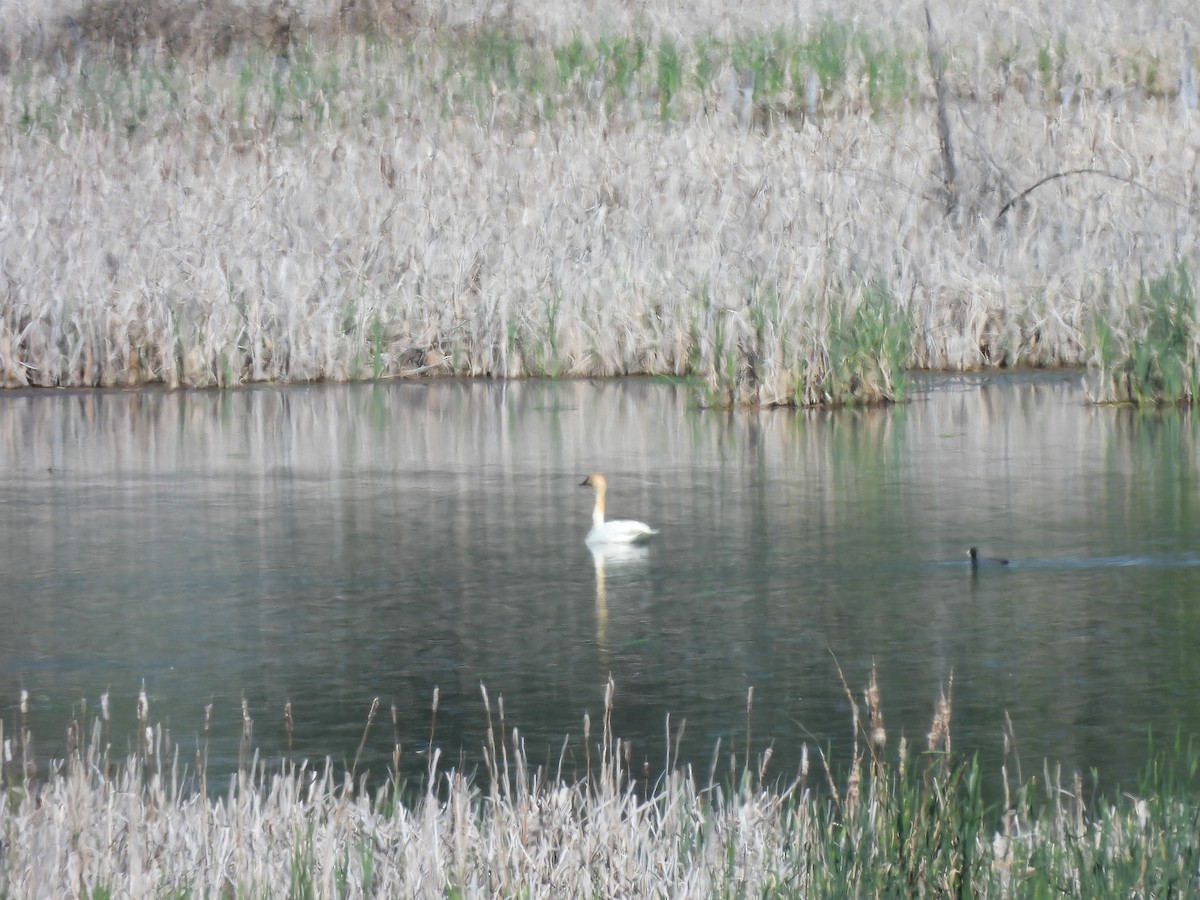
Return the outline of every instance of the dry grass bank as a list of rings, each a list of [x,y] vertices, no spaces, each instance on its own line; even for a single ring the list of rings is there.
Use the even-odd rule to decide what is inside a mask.
[[[771,749],[752,749],[748,730],[754,694],[747,696],[747,747],[718,751],[707,775],[668,762],[661,773],[630,759],[627,744],[611,731],[614,685],[609,681],[599,735],[582,728],[587,774],[577,780],[529,764],[520,735],[482,693],[488,727],[485,770],[476,779],[441,764],[440,752],[433,753],[426,782],[409,789],[392,782],[375,792],[351,773],[301,762],[276,770],[249,757],[222,795],[205,782],[202,745],[196,752],[198,779],[179,774],[180,758],[139,698],[137,750],[125,760],[110,758],[106,705],[85,741],[86,714],[68,726],[66,755],[39,770],[23,723],[5,741],[0,797],[0,890],[5,896],[597,896],[860,896],[901,893],[911,896],[1154,896],[1191,894],[1197,889],[1195,796],[1188,793],[1196,762],[1195,748],[1178,746],[1154,759],[1136,793],[1123,792],[1114,803],[1050,766],[1026,781],[1008,725],[1002,771],[988,774],[951,751],[951,694],[940,696],[923,749],[889,749],[875,673],[858,697],[844,684],[854,723],[852,764],[836,776],[821,749],[804,755],[798,773],[778,779],[771,771]],[[999,779],[1000,807],[984,803],[983,780]]]
[[[9,385],[224,385],[263,380],[351,379],[456,373],[483,376],[665,374],[698,378],[706,402],[825,403],[897,397],[903,368],[1096,364],[1102,395],[1119,393],[1119,354],[1145,341],[1147,278],[1197,266],[1200,142],[1195,106],[1195,53],[1179,28],[1195,17],[1188,5],[1071,5],[1024,19],[985,3],[932,7],[944,54],[957,175],[948,194],[920,6],[909,2],[861,19],[825,19],[821,7],[741,11],[597,5],[570,26],[573,7],[406,5],[253,6],[242,29],[215,34],[219,3],[182,43],[146,19],[135,42],[105,41],[94,3],[75,16],[47,0],[41,16],[2,24],[11,64],[0,82],[0,291],[0,381]],[[1181,344],[1194,360],[1197,337],[1189,327]]]

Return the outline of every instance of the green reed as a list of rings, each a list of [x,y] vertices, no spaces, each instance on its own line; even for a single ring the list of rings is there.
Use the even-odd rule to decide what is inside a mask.
[[[700,406],[725,407],[746,405],[839,406],[890,403],[903,399],[906,368],[911,357],[912,321],[882,281],[847,273],[830,280],[823,295],[804,299],[773,284],[756,284],[748,290],[742,308],[720,307],[706,290],[695,296],[701,311],[694,317],[691,332],[698,345],[690,355],[690,374],[696,378]]]
[[[671,100],[681,86],[681,63],[679,51],[674,41],[668,38],[661,41],[657,50],[657,87],[659,95],[659,116],[664,122],[669,118]]]
[[[1099,399],[1141,405],[1190,404],[1200,401],[1200,332],[1197,327],[1196,294],[1194,279],[1188,266],[1182,263],[1160,276],[1140,279],[1136,286],[1136,300],[1123,327],[1113,325],[1105,315],[1096,316],[1093,339],[1101,383]]]
[[[859,403],[894,402],[903,398],[905,368],[911,352],[912,323],[900,308],[884,283],[851,276],[834,284],[833,290],[839,293],[853,293],[857,298],[846,302],[833,301],[829,307],[835,311],[827,333],[828,365],[821,381],[822,396],[828,404],[839,405]]]

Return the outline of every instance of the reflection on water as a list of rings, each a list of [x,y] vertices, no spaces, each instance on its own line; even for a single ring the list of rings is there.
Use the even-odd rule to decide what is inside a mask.
[[[639,569],[649,560],[649,548],[640,544],[592,544],[587,545],[592,556],[595,574],[596,644],[600,654],[602,666],[609,660],[607,581],[607,572],[609,568],[619,572],[629,571],[636,577]]]
[[[446,383],[256,389],[224,393],[50,392],[0,394],[0,698],[8,724],[21,686],[34,697],[34,728],[51,742],[78,701],[111,689],[118,733],[132,722],[137,689],[145,679],[152,711],[185,744],[203,731],[204,704],[215,705],[211,758],[218,767],[236,760],[243,696],[254,718],[254,742],[270,754],[285,748],[283,705],[291,700],[299,755],[352,759],[374,697],[398,709],[398,726],[374,725],[363,758],[381,772],[398,738],[414,771],[423,769],[434,687],[441,697],[433,737],[452,759],[474,767],[487,730],[479,684],[504,697],[506,721],[519,727],[533,758],[557,764],[566,737],[564,773],[582,765],[581,726],[585,711],[597,722],[609,672],[617,683],[615,730],[659,766],[666,715],[689,720],[682,758],[708,765],[714,745],[745,747],[745,693],[754,686],[754,747],[774,742],[773,765],[784,776],[806,734],[847,747],[849,715],[830,653],[860,688],[874,659],[892,739],[924,735],[941,685],[954,672],[954,746],[999,756],[1004,711],[1010,712],[1024,755],[1126,775],[1144,760],[1147,729],[1195,731],[1199,722],[1200,470],[1194,417],[1085,406],[1076,379],[1046,376],[932,381],[902,408],[866,411],[717,413],[693,409],[684,390],[651,383]],[[595,555],[584,544],[592,496],[577,489],[581,476],[599,469],[620,485],[620,508],[660,528],[652,544]],[[972,545],[1013,565],[972,575],[965,551]]]

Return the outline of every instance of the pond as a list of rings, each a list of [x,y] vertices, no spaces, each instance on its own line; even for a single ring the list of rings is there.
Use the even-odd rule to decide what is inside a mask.
[[[21,689],[30,692],[30,722],[42,760],[60,753],[65,725],[86,698],[92,715],[108,690],[118,751],[131,743],[137,693],[144,683],[152,720],[168,726],[185,762],[207,742],[211,775],[236,768],[244,698],[263,757],[277,760],[287,748],[283,707],[291,701],[296,756],[350,764],[363,742],[358,770],[385,775],[396,741],[407,776],[423,772],[432,739],[447,766],[478,768],[487,725],[480,685],[535,761],[575,776],[584,768],[583,718],[590,716],[595,747],[609,674],[615,683],[614,729],[656,773],[664,764],[666,737],[686,721],[678,759],[706,770],[719,745],[721,766],[772,747],[772,773],[793,775],[804,741],[846,760],[851,744],[850,711],[837,668],[858,695],[877,664],[891,753],[902,735],[921,749],[938,695],[953,675],[952,741],[998,770],[1007,711],[1027,776],[1047,758],[1071,770],[1098,768],[1107,784],[1133,776],[1147,758],[1148,738],[1200,729],[1200,462],[1194,416],[1087,405],[1078,375],[1057,373],[925,378],[902,406],[868,411],[700,411],[686,387],[647,381],[378,383],[197,392],[11,392],[0,394],[0,713],[11,736]],[[592,470],[609,477],[609,514],[646,520],[661,531],[644,551],[595,559],[584,543],[593,495],[579,483]],[[1013,560],[1008,567],[970,570],[970,546]],[[382,709],[367,730],[373,699]]]

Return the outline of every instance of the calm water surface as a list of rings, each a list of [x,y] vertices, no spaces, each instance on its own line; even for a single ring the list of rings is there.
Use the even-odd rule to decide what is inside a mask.
[[[1086,406],[1077,377],[945,378],[919,387],[909,405],[880,411],[715,413],[693,409],[687,389],[651,383],[443,383],[255,389],[222,393],[0,393],[0,711],[11,735],[20,688],[29,689],[41,752],[52,755],[73,710],[110,690],[116,735],[130,735],[137,691],[145,682],[152,719],[167,724],[186,754],[202,737],[205,704],[213,703],[212,767],[226,772],[236,761],[243,697],[254,719],[253,743],[274,758],[286,748],[283,705],[292,702],[297,754],[349,762],[360,743],[373,697],[384,707],[367,738],[364,764],[382,775],[398,736],[408,771],[421,772],[430,736],[452,763],[477,766],[486,726],[480,683],[522,734],[533,761],[583,768],[583,714],[598,727],[607,675],[616,680],[616,731],[660,769],[667,721],[687,720],[681,757],[706,768],[719,738],[724,751],[746,747],[746,693],[754,687],[751,748],[775,747],[772,766],[781,777],[794,770],[802,742],[817,740],[845,759],[852,731],[833,656],[858,692],[877,663],[890,742],[924,740],[938,693],[953,673],[954,745],[999,761],[1005,710],[1011,715],[1027,772],[1046,757],[1117,779],[1131,776],[1146,759],[1147,733],[1200,732],[1200,458],[1194,417]],[[595,559],[584,545],[592,493],[577,484],[594,469],[609,476],[609,514],[646,519],[662,531],[645,553]],[[970,574],[966,548],[1013,558],[1010,568]]]

